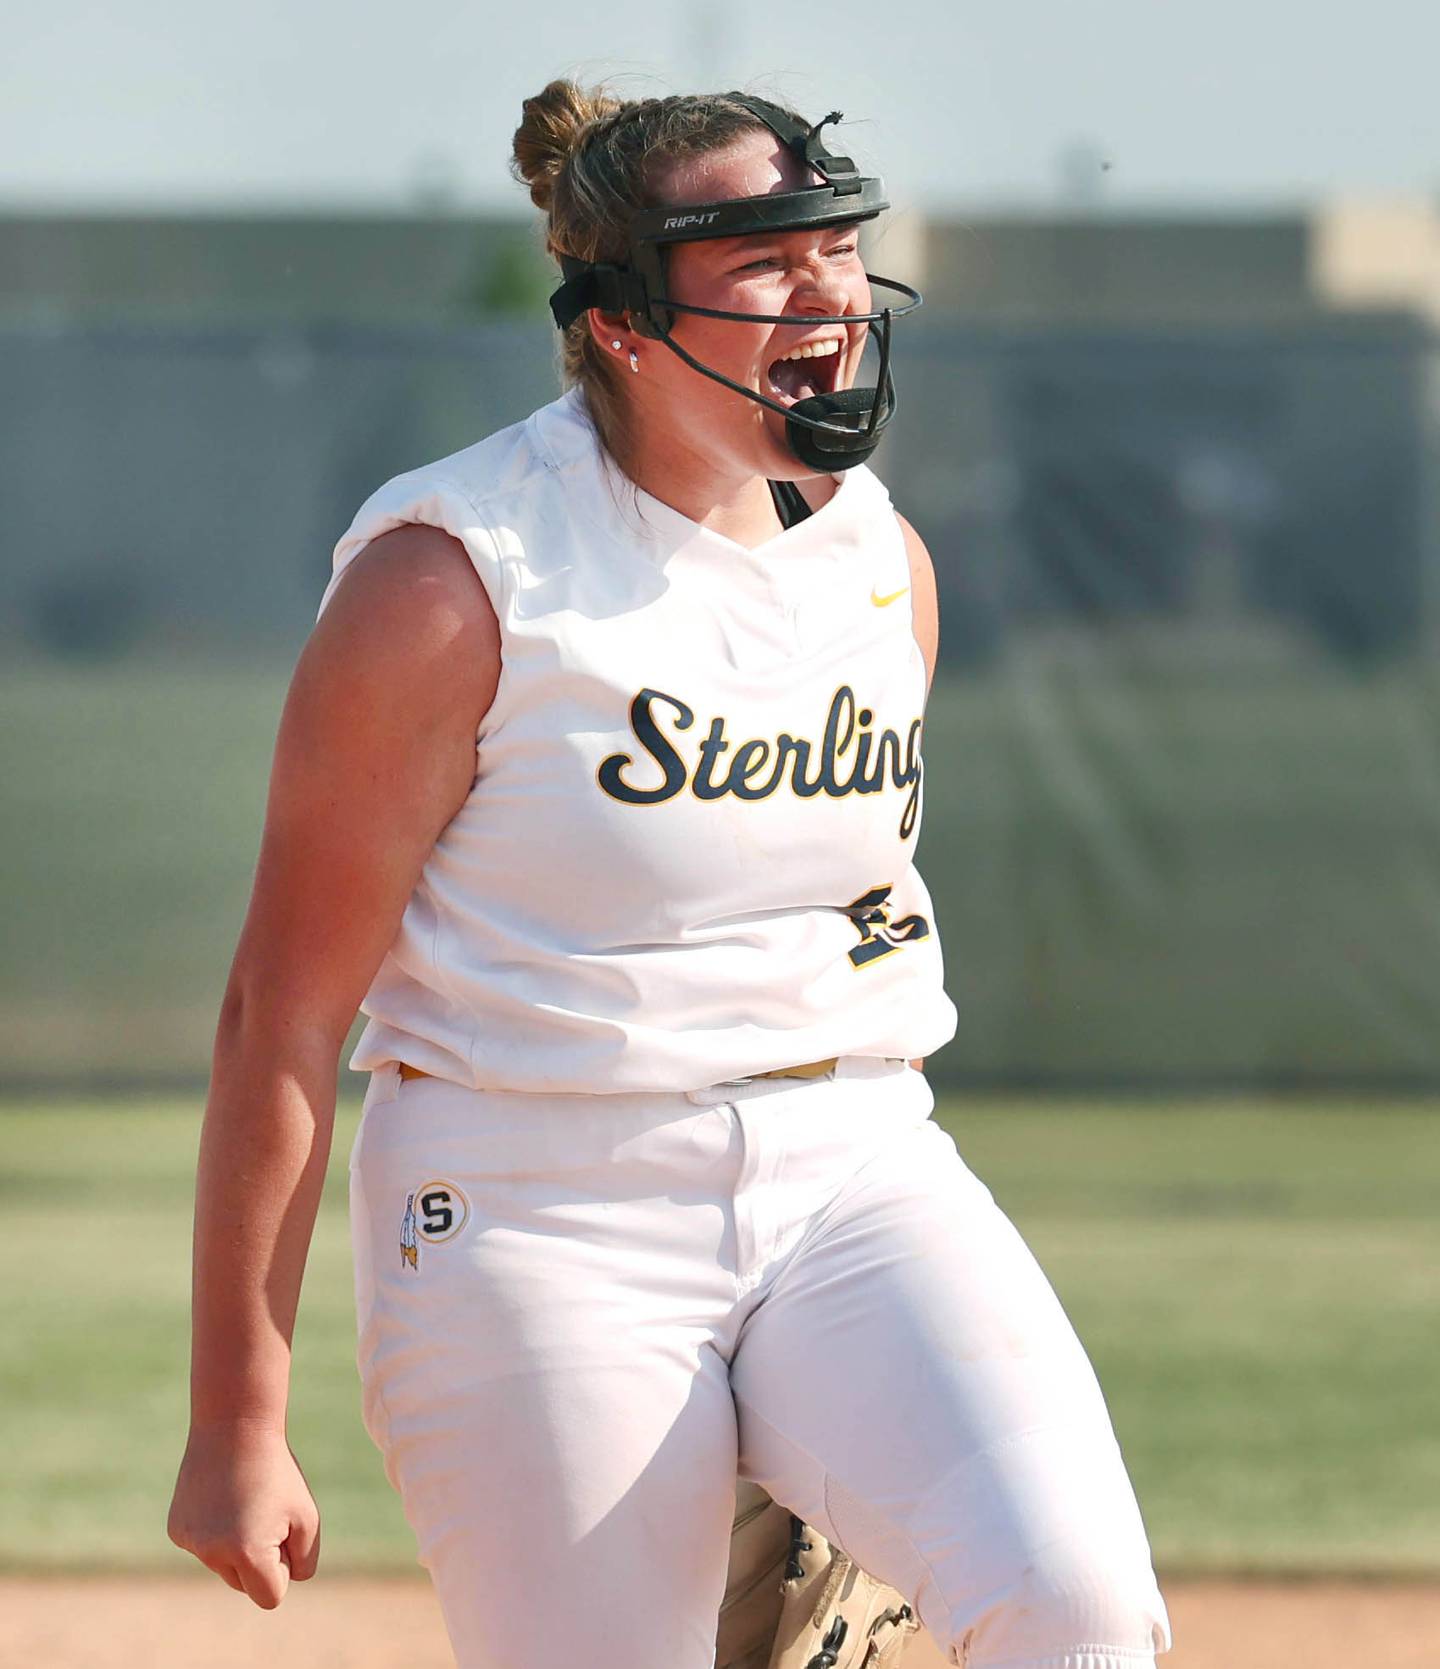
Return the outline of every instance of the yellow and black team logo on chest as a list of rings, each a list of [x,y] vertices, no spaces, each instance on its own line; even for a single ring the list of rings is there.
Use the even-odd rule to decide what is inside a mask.
[[[420,1242],[437,1245],[454,1239],[465,1227],[470,1215],[470,1204],[462,1190],[454,1182],[434,1178],[408,1193],[400,1231],[401,1263],[418,1272]]]
[[[848,951],[849,960],[857,969],[867,967],[904,946],[929,937],[930,927],[927,919],[919,914],[911,914],[897,920],[891,920],[891,907],[888,902],[893,885],[887,884],[872,888],[844,907],[844,913],[850,917],[860,935],[860,943]]]

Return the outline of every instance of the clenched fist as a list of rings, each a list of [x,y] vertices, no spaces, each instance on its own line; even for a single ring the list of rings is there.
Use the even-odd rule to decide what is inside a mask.
[[[167,1527],[170,1539],[263,1609],[278,1607],[291,1579],[304,1580],[315,1574],[319,1548],[319,1515],[310,1490],[282,1432],[270,1427],[239,1423],[192,1429],[175,1486]]]

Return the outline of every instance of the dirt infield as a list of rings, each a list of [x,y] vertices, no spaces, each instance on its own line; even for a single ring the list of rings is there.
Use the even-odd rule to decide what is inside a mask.
[[[277,1613],[263,1613],[214,1579],[0,1578],[0,1665],[44,1664],[49,1669],[326,1669],[454,1669],[433,1597],[423,1580],[320,1579],[294,1589]],[[1289,1584],[1191,1581],[1165,1583],[1177,1644],[1164,1669],[1272,1669],[1295,1664],[1315,1669],[1431,1669],[1440,1659],[1440,1585],[1318,1582]]]

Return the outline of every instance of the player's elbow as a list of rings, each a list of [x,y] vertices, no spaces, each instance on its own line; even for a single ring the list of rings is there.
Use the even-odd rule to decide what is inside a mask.
[[[227,1060],[261,1058],[328,1062],[333,1069],[355,1013],[353,1005],[345,1012],[315,1000],[314,994],[298,994],[273,970],[248,970],[237,958],[222,998],[216,1025],[215,1052],[217,1066]]]

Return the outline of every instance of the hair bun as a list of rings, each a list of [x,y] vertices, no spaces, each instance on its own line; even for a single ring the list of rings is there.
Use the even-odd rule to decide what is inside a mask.
[[[624,102],[603,91],[588,92],[569,80],[559,79],[550,82],[540,93],[524,100],[522,120],[513,137],[511,169],[516,178],[527,186],[533,203],[544,213],[549,211],[556,180],[583,133],[596,123],[621,111]]]

